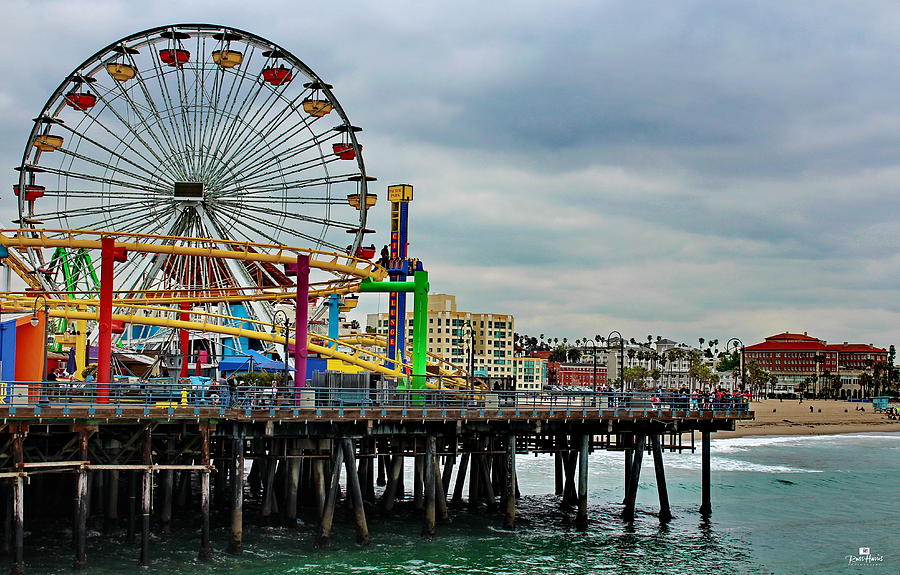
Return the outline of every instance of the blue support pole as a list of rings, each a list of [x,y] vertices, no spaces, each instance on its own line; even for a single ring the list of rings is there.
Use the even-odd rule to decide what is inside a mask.
[[[325,305],[329,307],[328,320],[328,337],[336,341],[339,337],[340,307],[340,296],[336,294],[331,294],[326,300]],[[329,342],[327,347],[337,347],[337,343],[333,343]]]

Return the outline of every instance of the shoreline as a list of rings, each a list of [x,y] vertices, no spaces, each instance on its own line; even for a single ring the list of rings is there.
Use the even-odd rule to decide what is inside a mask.
[[[880,433],[900,433],[900,422],[887,420],[883,423],[862,423],[858,424],[830,423],[808,424],[797,423],[789,424],[769,424],[743,425],[739,423],[735,431],[719,431],[712,434],[711,438],[731,438],[777,436],[815,436],[873,432]]]
[[[721,431],[713,433],[712,438],[733,438],[755,436],[801,436],[875,432],[900,432],[900,420],[890,420],[885,414],[873,412],[871,405],[837,400],[813,400],[800,403],[793,401],[763,400],[752,404],[751,409],[755,414],[755,420],[738,422],[735,431]]]

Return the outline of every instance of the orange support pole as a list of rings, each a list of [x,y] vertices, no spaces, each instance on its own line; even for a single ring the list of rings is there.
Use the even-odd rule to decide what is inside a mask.
[[[101,241],[101,270],[99,320],[98,353],[97,385],[96,390],[98,404],[108,404],[111,379],[112,309],[114,272],[115,240],[105,236]]]

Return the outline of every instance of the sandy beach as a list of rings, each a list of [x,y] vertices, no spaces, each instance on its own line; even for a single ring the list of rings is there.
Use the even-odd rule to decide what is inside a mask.
[[[736,430],[732,432],[718,432],[713,435],[717,438],[771,435],[821,435],[868,432],[900,432],[900,420],[891,420],[884,414],[874,412],[870,403],[855,403],[831,400],[804,400],[802,404],[795,400],[765,400],[751,403],[751,410],[755,412],[755,421],[738,421]]]

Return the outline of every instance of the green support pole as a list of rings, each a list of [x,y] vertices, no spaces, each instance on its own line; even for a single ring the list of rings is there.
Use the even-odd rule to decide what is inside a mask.
[[[413,389],[426,389],[427,360],[427,312],[429,284],[427,271],[414,271],[414,307],[413,330]]]
[[[415,281],[385,282],[379,282],[368,280],[361,281],[360,292],[388,293],[393,292],[413,292],[414,296],[413,341],[413,360],[412,389],[426,389],[427,361],[427,316],[428,294],[430,288],[427,271],[415,271],[413,275]],[[422,402],[424,398],[420,393],[413,397],[413,401]]]

